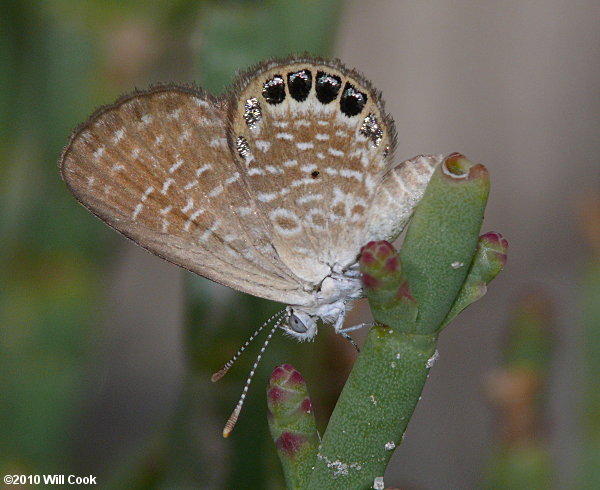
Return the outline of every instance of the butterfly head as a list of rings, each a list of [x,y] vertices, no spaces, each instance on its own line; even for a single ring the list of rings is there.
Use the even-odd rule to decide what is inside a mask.
[[[286,309],[287,316],[285,321],[282,326],[284,332],[299,341],[313,340],[317,333],[317,321],[318,317],[297,309],[288,306]]]

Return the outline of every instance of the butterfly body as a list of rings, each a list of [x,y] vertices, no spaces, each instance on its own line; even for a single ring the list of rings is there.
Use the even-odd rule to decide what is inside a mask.
[[[356,264],[361,246],[372,240],[395,238],[408,220],[441,156],[423,156],[395,165],[393,158],[396,136],[392,119],[385,114],[380,95],[363,76],[335,61],[304,57],[264,62],[238,77],[229,93],[218,99],[195,87],[160,85],[127,96],[99,110],[74,132],[59,162],[64,180],[81,203],[108,224],[149,251],[198,274],[241,291],[289,305],[284,331],[301,341],[315,336],[317,319],[332,325],[340,332],[349,303],[363,294]]]

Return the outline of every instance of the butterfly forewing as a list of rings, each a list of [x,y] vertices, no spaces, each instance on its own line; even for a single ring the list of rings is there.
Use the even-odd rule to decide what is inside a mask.
[[[226,103],[195,90],[182,87],[160,86],[121,99],[113,105],[100,110],[75,132],[63,153],[61,167],[63,177],[74,194],[86,207],[110,225],[145,248],[170,261],[218,282],[258,296],[293,304],[305,301],[301,283],[279,258],[271,243],[269,229],[265,227],[226,143]]]
[[[273,230],[272,242],[278,254],[296,275],[309,283],[316,284],[329,274],[333,265],[345,267],[355,263],[359,249],[367,240],[367,214],[376,190],[389,168],[395,137],[393,121],[385,114],[378,94],[363,77],[335,62],[306,59],[264,64],[239,78],[230,100],[228,139],[241,173],[245,175],[260,211]]]

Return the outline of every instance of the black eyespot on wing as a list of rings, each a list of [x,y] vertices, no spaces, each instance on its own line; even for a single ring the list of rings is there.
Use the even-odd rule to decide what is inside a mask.
[[[304,69],[297,72],[288,74],[288,89],[291,97],[300,102],[304,101],[308,96],[312,86],[312,73],[308,69]]]
[[[269,104],[275,105],[281,103],[285,98],[285,83],[283,77],[280,75],[276,75],[270,79],[264,82],[263,86],[262,95]]]
[[[319,176],[320,172],[316,170],[312,172],[311,175],[312,178],[315,179]]]
[[[332,101],[337,97],[341,87],[341,80],[338,76],[325,73],[325,72],[320,71],[317,72],[316,87],[316,92],[317,98],[321,103],[326,104]]]
[[[351,117],[360,113],[364,107],[367,101],[367,95],[364,93],[357,90],[354,86],[347,82],[345,85],[340,101],[340,109],[346,116]]]

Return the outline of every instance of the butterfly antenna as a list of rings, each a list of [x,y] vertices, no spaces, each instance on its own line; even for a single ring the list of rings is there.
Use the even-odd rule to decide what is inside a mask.
[[[235,408],[226,423],[223,430],[223,437],[227,438],[231,433],[237,421],[242,408],[250,385],[258,365],[266,348],[270,341],[276,329],[280,327],[282,320],[283,319],[279,318],[269,333],[259,353],[247,379],[239,400]]]
[[[248,346],[256,337],[263,329],[266,326],[272,321],[285,313],[285,310],[282,310],[271,317],[262,324],[248,339],[242,346],[234,356],[218,371],[214,373],[211,377],[211,382],[216,382],[220,380],[228,371],[235,362]]]
[[[342,332],[341,335],[353,345],[358,353],[360,353],[360,349],[357,344],[351,336],[344,332]]]

